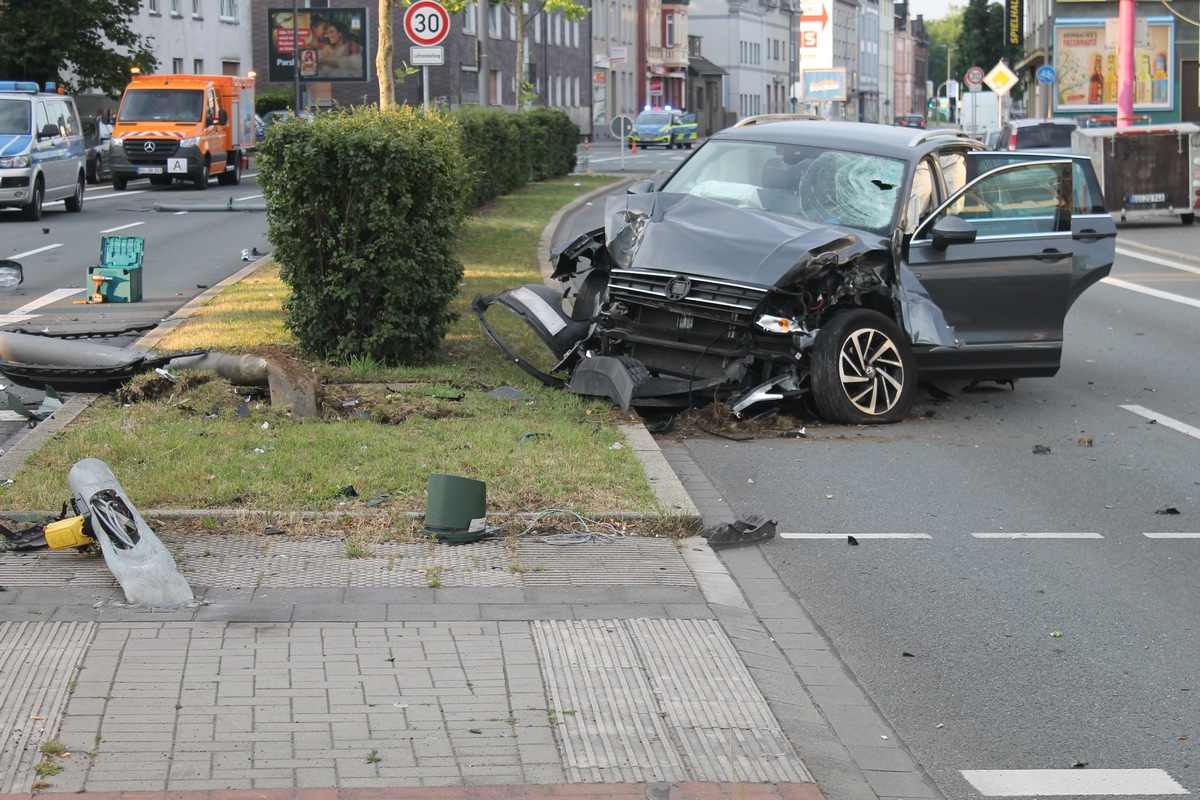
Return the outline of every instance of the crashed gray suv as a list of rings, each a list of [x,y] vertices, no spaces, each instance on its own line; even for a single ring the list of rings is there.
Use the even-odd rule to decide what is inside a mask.
[[[514,362],[549,385],[613,399],[624,409],[680,408],[720,401],[737,414],[761,403],[786,404],[810,399],[821,417],[839,423],[890,423],[902,420],[911,409],[919,379],[1003,380],[1054,375],[1060,367],[1065,313],[1082,291],[1108,274],[1114,257],[1116,227],[1099,199],[1077,184],[1088,165],[1055,157],[982,165],[983,145],[958,132],[812,120],[730,128],[711,137],[657,189],[647,181],[606,202],[606,224],[557,250],[553,275],[564,289],[532,284],[474,300],[474,309],[485,330]],[[522,318],[554,354],[545,368],[517,352],[487,314],[496,305]]]

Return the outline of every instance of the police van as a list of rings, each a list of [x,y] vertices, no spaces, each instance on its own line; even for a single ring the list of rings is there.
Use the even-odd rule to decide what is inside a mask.
[[[35,82],[0,81],[0,208],[11,207],[20,208],[26,220],[36,221],[41,218],[43,203],[63,199],[68,212],[82,211],[85,185],[86,156],[82,125],[73,98],[49,91],[41,92]]]

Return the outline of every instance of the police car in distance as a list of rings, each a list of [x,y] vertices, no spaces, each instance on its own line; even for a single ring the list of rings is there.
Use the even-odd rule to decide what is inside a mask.
[[[43,202],[63,199],[68,212],[82,211],[85,184],[86,155],[83,128],[73,98],[53,91],[53,85],[48,83],[46,92],[41,92],[35,82],[0,81],[0,207],[19,207],[26,220],[35,221],[41,218]]]
[[[643,147],[662,146],[667,149],[674,147],[681,149],[693,146],[697,137],[696,115],[666,106],[660,108],[646,106],[634,121],[634,129],[630,136],[630,148],[635,145]]]

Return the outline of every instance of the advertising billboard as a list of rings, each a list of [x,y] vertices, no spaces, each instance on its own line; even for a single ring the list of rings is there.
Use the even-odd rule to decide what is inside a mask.
[[[832,101],[845,101],[847,93],[846,72],[845,68],[837,68],[824,70],[803,70],[801,74],[801,99],[807,102]]]
[[[1054,65],[1058,74],[1054,94],[1055,111],[1076,112],[1116,111],[1118,86],[1117,67],[1117,46],[1106,33],[1106,19],[1061,21],[1055,25]],[[1139,35],[1134,48],[1134,88],[1133,107],[1135,111],[1166,110],[1173,108],[1174,60],[1174,21],[1168,17],[1146,19],[1145,33]]]
[[[290,82],[294,80],[294,71],[298,55],[301,81],[315,81],[368,82],[368,63],[367,8],[300,9],[295,20],[290,9],[268,9],[268,49],[269,61],[268,78],[270,82]]]

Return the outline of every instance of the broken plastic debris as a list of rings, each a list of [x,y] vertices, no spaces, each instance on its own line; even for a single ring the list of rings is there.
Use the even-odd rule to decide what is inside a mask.
[[[1088,447],[1092,447],[1094,442],[1093,438],[1089,436],[1082,435],[1078,437],[1077,442],[1079,446]]]
[[[855,536],[851,535],[847,535],[847,544],[851,546],[858,546],[859,543]]]
[[[1040,444],[1035,444],[1032,449],[1033,454],[1050,454],[1051,450],[1049,446]]]
[[[531,403],[534,401],[534,398],[513,387],[507,386],[502,386],[487,392],[488,396],[496,397],[504,399],[516,400],[520,400]]]
[[[394,707],[399,709],[403,709],[408,707],[408,703],[394,703],[393,705]]]
[[[264,535],[282,535],[286,533],[286,531],[267,525],[264,529]]]
[[[1073,769],[1079,769],[1087,767],[1089,762],[1075,760],[1072,762],[1071,767]]]
[[[520,440],[520,444],[526,444],[530,439],[544,436],[548,436],[548,434],[541,432],[525,432],[522,436]]]
[[[344,497],[357,497],[358,493],[356,489],[353,485],[345,485],[347,486],[342,486],[337,489],[338,494]]]
[[[776,532],[776,522],[757,515],[753,515],[729,524],[722,528],[710,528],[706,538],[709,547],[715,550],[730,547],[761,543],[774,537]]]
[[[806,428],[802,427],[794,431],[783,431],[778,434],[780,438],[806,438]]]
[[[1179,515],[1181,512],[1177,508],[1173,507],[1164,507],[1166,508],[1157,509],[1154,514],[1165,515]]]
[[[1063,634],[1059,631],[1055,631],[1050,634],[1054,638],[1062,638]]]
[[[615,442],[608,448],[611,450],[619,450],[623,448],[623,445],[619,442]]]

